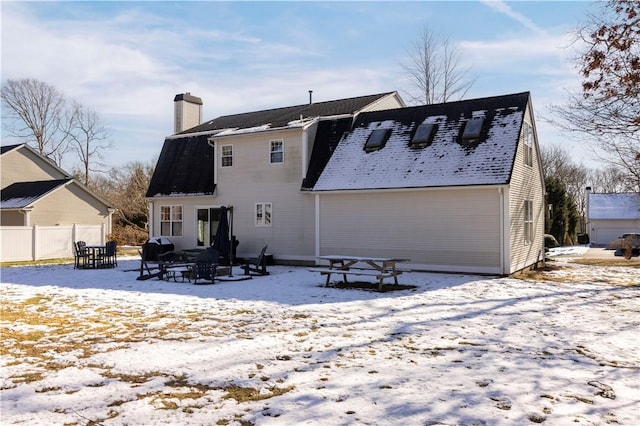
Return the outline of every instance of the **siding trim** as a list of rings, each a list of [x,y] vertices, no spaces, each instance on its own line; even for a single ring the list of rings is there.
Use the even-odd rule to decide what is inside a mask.
[[[435,191],[447,191],[458,190],[481,189],[487,189],[491,188],[504,189],[508,189],[510,184],[500,184],[496,185],[470,185],[452,186],[430,187],[419,187],[397,188],[373,189],[361,189],[339,190],[313,191],[299,191],[305,193],[311,193],[317,196],[324,194],[362,194],[394,192]]]

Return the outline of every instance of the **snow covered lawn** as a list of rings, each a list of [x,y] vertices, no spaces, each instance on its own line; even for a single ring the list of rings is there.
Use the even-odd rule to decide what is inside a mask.
[[[138,266],[137,259],[119,260],[118,270],[73,270],[72,265],[2,268],[1,424],[94,425],[143,425],[174,424],[203,425],[406,425],[640,424],[640,268],[601,267],[562,263],[530,280],[450,274],[404,273],[400,283],[416,285],[416,289],[382,293],[370,291],[321,287],[324,278],[303,268],[272,266],[270,276],[203,286],[154,280],[136,281],[137,273],[124,271]]]

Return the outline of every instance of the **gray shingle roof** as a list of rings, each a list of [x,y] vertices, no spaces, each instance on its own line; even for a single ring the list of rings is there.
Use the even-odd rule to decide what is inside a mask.
[[[359,110],[381,98],[390,95],[395,92],[385,93],[307,104],[231,115],[221,116],[180,133],[184,134],[220,130],[234,128],[250,128],[268,124],[272,127],[284,127],[290,122],[303,118],[349,114]]]
[[[611,193],[604,194],[600,193],[591,193],[588,200],[589,210],[588,214],[590,219],[640,219],[640,193],[619,193],[615,194]]]
[[[415,107],[363,113],[359,115],[353,127],[340,141],[313,188],[317,191],[337,190],[372,189],[505,184],[510,181],[520,132],[529,98],[529,92],[516,94]],[[420,123],[436,123],[437,127],[432,144],[423,148],[412,148],[409,143],[414,132]],[[368,153],[363,149],[368,137],[377,128],[391,129],[391,135],[382,149]],[[479,139],[471,144],[461,139],[465,123],[473,117],[484,117],[485,121]]]
[[[2,189],[0,196],[0,209],[14,209],[27,207],[50,192],[72,180],[71,177],[67,179],[51,180],[43,181],[21,182],[12,184]]]
[[[193,195],[212,195],[215,188],[213,176],[213,149],[208,143],[208,134],[193,136],[186,135],[180,138],[166,138],[145,197],[164,196],[176,196],[188,194]]]
[[[193,195],[212,195],[216,187],[213,180],[213,148],[208,145],[207,140],[211,134],[227,129],[248,129],[268,125],[272,128],[285,126],[301,117],[335,116],[345,114],[352,114],[373,103],[396,92],[378,94],[267,110],[222,116],[167,138],[166,138],[147,192],[146,197]]]

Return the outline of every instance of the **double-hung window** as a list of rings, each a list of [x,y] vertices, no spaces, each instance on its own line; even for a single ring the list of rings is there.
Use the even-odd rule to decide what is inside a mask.
[[[221,166],[224,167],[229,167],[233,166],[233,145],[222,145],[221,148]]]
[[[284,145],[282,140],[271,140],[270,143],[270,163],[274,164],[275,163],[283,163],[284,159]]]
[[[524,200],[524,239],[526,243],[532,243],[534,238],[533,223],[533,200]]]
[[[160,206],[160,230],[161,236],[182,236],[183,234],[182,228],[183,224],[183,214],[181,205],[173,205],[169,206]]]
[[[528,166],[533,166],[533,130],[532,126],[528,123],[524,121],[523,129],[524,151],[524,163]]]
[[[266,227],[271,226],[272,220],[272,203],[257,203],[255,213],[255,226],[260,227]]]

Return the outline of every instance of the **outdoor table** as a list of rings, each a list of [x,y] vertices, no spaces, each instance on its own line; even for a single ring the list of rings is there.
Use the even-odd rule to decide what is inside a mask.
[[[181,261],[171,262],[164,262],[160,261],[159,266],[158,279],[162,280],[167,279],[171,277],[176,281],[175,274],[175,269],[181,268],[184,272],[192,269],[196,262]]]
[[[324,255],[317,258],[330,262],[328,268],[310,268],[311,271],[319,272],[323,275],[327,275],[326,286],[330,284],[330,278],[332,274],[339,274],[343,275],[344,282],[347,283],[347,275],[362,275],[373,276],[378,279],[378,289],[382,291],[383,280],[386,278],[393,278],[396,285],[398,284],[398,275],[403,273],[396,268],[396,264],[400,262],[408,262],[408,259],[392,258],[384,258],[346,255]]]
[[[89,245],[85,246],[87,251],[88,255],[88,261],[84,268],[95,269],[100,265],[97,265],[97,260],[106,250],[106,245]]]

